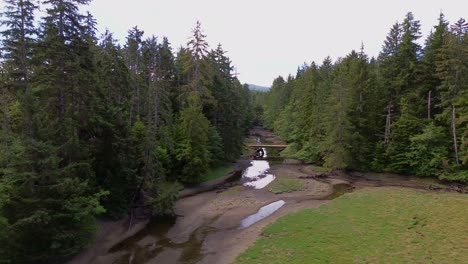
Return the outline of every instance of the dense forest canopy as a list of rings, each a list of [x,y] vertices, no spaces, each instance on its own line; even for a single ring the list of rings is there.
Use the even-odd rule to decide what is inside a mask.
[[[122,47],[108,30],[98,37],[95,18],[89,13],[83,14],[78,10],[90,0],[46,0],[41,2],[42,10],[38,11],[37,0],[4,0],[2,14],[0,80],[1,94],[0,111],[2,123],[0,161],[0,263],[47,263],[60,262],[82,249],[94,234],[96,216],[116,218],[135,213],[132,208],[140,205],[150,215],[170,214],[182,184],[197,183],[208,169],[221,163],[234,160],[242,153],[244,136],[253,119],[254,111],[248,87],[242,85],[234,74],[232,63],[220,44],[215,49],[210,49],[200,24],[196,24],[189,42],[175,52],[167,38],[147,35],[137,27],[131,28]]]
[[[369,171],[383,171],[468,182],[468,24],[463,18],[450,26],[442,14],[422,47],[417,40],[421,37],[419,21],[414,18],[412,13],[407,13],[402,22],[393,25],[384,42],[382,50],[377,58],[368,58],[363,47],[334,62],[328,57],[321,64],[313,63],[299,67],[297,74],[286,79],[279,77],[274,81],[271,91],[265,96],[264,125],[272,129],[290,144],[283,154],[312,162],[321,163],[330,168]]]

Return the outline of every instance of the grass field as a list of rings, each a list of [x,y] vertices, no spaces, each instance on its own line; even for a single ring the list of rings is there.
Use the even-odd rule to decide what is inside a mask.
[[[468,195],[452,193],[431,193],[414,190],[397,188],[380,188],[376,189],[366,189],[345,195],[317,209],[309,209],[283,217],[263,230],[262,238],[251,248],[238,257],[237,263],[394,263],[468,263]]]
[[[225,164],[214,168],[212,168],[206,173],[202,176],[201,181],[202,182],[204,182],[221,178],[228,174],[229,173],[234,170],[234,164]]]
[[[302,181],[296,179],[288,178],[282,178],[278,177],[278,178],[268,185],[268,191],[269,191],[276,194],[283,193],[287,193],[295,191],[303,190],[304,189],[304,185]]]

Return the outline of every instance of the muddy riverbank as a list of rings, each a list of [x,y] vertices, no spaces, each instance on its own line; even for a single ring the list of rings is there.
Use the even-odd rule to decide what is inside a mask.
[[[244,160],[239,163],[249,167],[253,171],[257,171],[258,175],[246,170],[233,181],[205,189],[186,191],[187,195],[178,201],[175,208],[177,217],[169,219],[155,219],[147,223],[141,223],[128,232],[124,228],[124,220],[102,230],[93,246],[70,263],[231,263],[241,253],[254,243],[265,226],[283,216],[307,208],[316,208],[348,192],[357,191],[361,188],[378,188],[382,186],[392,186],[430,190],[436,188],[443,190],[450,189],[431,180],[385,174],[368,174],[333,172],[323,173],[314,171],[314,167],[295,162],[282,163],[277,162],[265,164]],[[275,193],[268,189],[268,185],[257,189],[251,182],[264,180],[269,175],[274,175],[274,181],[292,181],[300,183],[300,187],[296,191]],[[249,140],[254,141],[258,137],[272,143],[282,143],[271,132],[260,129],[254,129]]]

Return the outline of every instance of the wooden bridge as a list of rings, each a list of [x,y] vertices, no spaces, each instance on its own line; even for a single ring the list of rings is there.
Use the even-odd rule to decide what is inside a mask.
[[[284,149],[289,146],[288,145],[282,144],[249,144],[248,147],[257,149],[262,148],[273,148]]]

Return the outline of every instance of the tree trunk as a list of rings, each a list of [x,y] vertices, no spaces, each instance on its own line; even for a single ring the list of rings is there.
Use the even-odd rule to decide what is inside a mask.
[[[455,154],[456,164],[459,165],[458,146],[457,142],[456,127],[456,113],[455,106],[452,105],[452,131],[453,135],[454,149]]]
[[[386,144],[390,143],[390,137],[391,129],[390,131],[391,121],[391,108],[392,110],[391,104],[386,107],[387,112],[386,119],[385,134],[384,139],[384,143]]]

